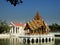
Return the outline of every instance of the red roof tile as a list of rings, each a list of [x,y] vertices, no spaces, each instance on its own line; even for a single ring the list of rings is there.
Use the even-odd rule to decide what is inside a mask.
[[[20,23],[12,22],[13,25],[18,26],[24,26],[24,24]]]

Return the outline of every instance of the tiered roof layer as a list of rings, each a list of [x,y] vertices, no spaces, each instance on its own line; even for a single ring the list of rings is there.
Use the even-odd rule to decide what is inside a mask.
[[[36,14],[36,15],[32,21],[30,21],[27,23],[26,24],[25,30],[29,29],[34,30],[38,30],[36,29],[41,28],[42,25],[43,27],[48,29],[49,30],[48,26],[47,26],[42,18],[39,13],[38,11]]]

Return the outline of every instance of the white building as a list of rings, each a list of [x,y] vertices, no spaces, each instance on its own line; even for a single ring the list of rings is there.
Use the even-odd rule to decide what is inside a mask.
[[[25,24],[13,22],[11,22],[11,28],[10,33],[13,34],[17,34],[21,35],[24,34],[24,30]]]

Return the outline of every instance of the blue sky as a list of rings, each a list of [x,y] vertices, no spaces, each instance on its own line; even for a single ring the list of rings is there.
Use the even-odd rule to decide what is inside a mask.
[[[0,0],[0,18],[1,20],[5,20],[10,23],[11,21],[22,22],[24,23],[30,21],[28,20],[32,20],[34,16],[35,16],[37,11],[41,12],[40,13],[40,14],[44,20],[47,24],[57,23],[60,24],[60,0],[23,0],[23,3],[21,4],[17,4],[17,6],[15,6],[15,7],[8,2],[7,2],[4,0]]]

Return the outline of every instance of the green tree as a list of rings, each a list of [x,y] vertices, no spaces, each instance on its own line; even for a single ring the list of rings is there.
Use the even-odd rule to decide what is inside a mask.
[[[5,22],[7,21],[1,21],[0,19],[0,33],[2,33],[7,32],[5,33],[9,32],[11,27]]]
[[[53,25],[49,25],[49,28],[52,30],[50,31],[56,32],[60,32],[60,25],[59,25],[56,23],[51,24]]]

